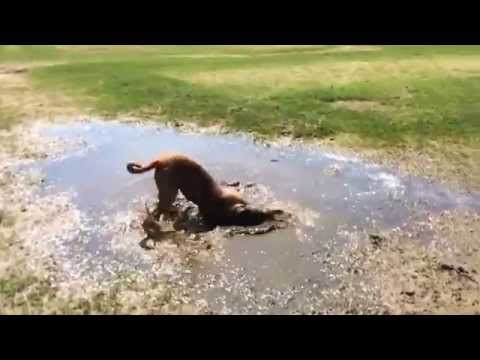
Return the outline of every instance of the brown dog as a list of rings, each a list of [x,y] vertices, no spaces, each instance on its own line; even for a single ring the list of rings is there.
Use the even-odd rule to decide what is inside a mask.
[[[262,210],[251,208],[238,192],[220,186],[203,167],[193,160],[183,155],[172,153],[166,153],[146,166],[135,163],[127,163],[127,171],[133,174],[139,174],[155,170],[154,176],[158,192],[159,203],[158,207],[159,213],[168,213],[176,210],[173,205],[179,190],[190,201],[196,204],[206,224],[212,227],[219,225],[229,225],[252,226],[259,225],[265,221],[273,219],[275,215],[283,212],[279,210]]]

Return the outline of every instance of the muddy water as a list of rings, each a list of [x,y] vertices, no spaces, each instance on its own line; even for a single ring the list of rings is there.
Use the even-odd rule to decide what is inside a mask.
[[[354,159],[300,147],[285,147],[254,144],[250,139],[226,135],[188,134],[160,127],[110,122],[56,124],[44,132],[45,136],[75,140],[82,139],[87,146],[58,159],[47,160],[37,164],[46,175],[45,193],[67,192],[72,194],[74,204],[84,215],[85,227],[65,242],[63,258],[70,262],[64,269],[71,277],[96,276],[127,270],[145,271],[146,276],[163,276],[188,287],[197,299],[205,299],[211,309],[224,313],[285,313],[304,310],[314,303],[313,298],[321,296],[321,290],[330,287],[336,276],[318,260],[329,256],[330,248],[345,246],[345,233],[407,226],[411,218],[442,210],[463,207],[480,208],[480,197],[456,194],[441,186],[417,179],[401,177],[389,170]],[[188,267],[171,256],[178,248],[162,248],[170,257],[158,257],[140,247],[141,231],[132,231],[128,226],[142,214],[144,199],[153,204],[157,196],[152,173],[134,176],[127,173],[125,166],[128,161],[147,162],[163,151],[174,151],[186,154],[198,160],[219,180],[256,183],[246,195],[253,203],[270,207],[283,207],[295,214],[295,224],[289,228],[260,236],[239,236],[228,238],[218,231],[207,235],[216,240],[212,254]]]

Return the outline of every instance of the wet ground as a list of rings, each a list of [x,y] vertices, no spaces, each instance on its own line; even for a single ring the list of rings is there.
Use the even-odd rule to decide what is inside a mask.
[[[164,279],[188,292],[195,301],[206,304],[211,311],[222,313],[284,313],[307,312],[317,309],[326,290],[334,288],[343,271],[341,260],[334,257],[348,246],[355,232],[373,233],[398,227],[407,230],[412,222],[440,211],[467,208],[480,212],[480,196],[469,196],[453,192],[442,186],[411,177],[402,177],[387,169],[352,158],[301,147],[257,143],[246,137],[179,132],[174,129],[128,123],[98,122],[56,124],[42,129],[42,135],[79,144],[76,148],[58,156],[26,165],[30,169],[38,170],[45,178],[40,196],[63,193],[75,209],[81,226],[55,242],[51,250],[64,275],[65,282],[86,277],[99,281],[125,271],[143,271],[146,277]],[[134,176],[126,172],[125,166],[128,161],[148,162],[163,151],[177,151],[196,159],[219,181],[239,181],[253,186],[245,188],[245,196],[255,205],[288,210],[294,215],[293,224],[287,228],[263,235],[227,237],[222,229],[198,236],[172,235],[172,239],[156,244],[154,252],[138,246],[144,235],[139,225],[145,214],[144,201],[154,204],[157,196],[152,173]],[[377,307],[374,292],[365,290],[361,278],[356,296],[367,307]]]

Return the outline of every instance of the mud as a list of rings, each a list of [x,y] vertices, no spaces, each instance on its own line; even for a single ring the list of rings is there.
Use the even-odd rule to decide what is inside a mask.
[[[480,244],[478,236],[480,229],[480,218],[478,212],[464,211],[445,211],[440,214],[413,223],[410,231],[394,229],[385,232],[382,237],[384,241],[379,244],[372,243],[365,246],[356,245],[357,249],[351,252],[350,260],[355,259],[356,263],[355,268],[369,275],[372,283],[376,284],[379,298],[386,312],[390,314],[480,314],[480,291],[478,271],[480,265],[479,256]],[[430,242],[421,244],[415,241],[420,236],[428,236]]]
[[[376,285],[386,280],[365,275],[366,260],[358,261],[354,267],[351,262],[359,253],[370,255],[383,246],[379,243],[369,253],[354,247],[357,238],[367,234],[388,233],[391,229],[406,234],[425,218],[439,216],[446,211],[468,210],[476,213],[480,208],[480,196],[457,193],[441,185],[413,177],[405,177],[383,167],[327,152],[319,152],[306,147],[259,144],[247,137],[191,133],[145,124],[91,121],[59,124],[38,124],[28,129],[27,143],[32,136],[42,151],[32,151],[27,162],[13,157],[18,151],[29,154],[28,146],[9,133],[16,145],[2,150],[2,165],[6,165],[1,181],[9,186],[9,193],[2,192],[2,204],[7,204],[2,220],[14,213],[25,219],[20,239],[40,258],[53,258],[59,273],[57,282],[66,288],[77,289],[87,283],[108,283],[123,273],[134,273],[178,290],[183,303],[193,307],[224,314],[289,313],[376,313],[406,311],[400,305],[388,308],[386,298]],[[172,150],[184,153],[198,160],[220,181],[240,184],[245,197],[257,206],[283,209],[294,215],[291,226],[257,235],[239,235],[221,228],[205,233],[175,232],[168,220],[161,223],[162,230],[167,231],[165,239],[149,245],[155,249],[150,252],[140,245],[145,236],[142,225],[145,215],[144,202],[154,203],[156,195],[153,173],[135,177],[125,172],[125,163],[134,160],[146,162],[162,152]],[[417,232],[409,241],[415,246],[428,246],[433,240],[430,232]],[[28,191],[27,181],[17,179],[26,174],[36,179],[36,186]],[[12,183],[24,184],[16,190]]]

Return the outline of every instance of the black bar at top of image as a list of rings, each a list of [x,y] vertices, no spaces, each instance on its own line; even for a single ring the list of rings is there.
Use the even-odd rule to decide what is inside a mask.
[[[187,45],[268,45],[280,44],[289,45],[300,44],[351,45],[355,44],[370,45],[422,45],[439,44],[443,45],[480,44],[480,30],[476,7],[458,3],[449,4],[422,2],[355,2],[351,1],[321,2],[277,2],[273,3],[253,2],[222,3],[168,2],[143,4],[137,1],[126,6],[98,1],[93,4],[85,2],[72,4],[62,3],[51,6],[45,4],[5,2],[2,6],[2,19],[0,23],[0,44],[104,45],[125,44],[140,45],[144,44]]]
[[[309,31],[276,31],[266,32],[224,31],[220,32],[202,31],[195,32],[183,31],[157,31],[151,32],[139,30],[135,31],[102,31],[93,29],[88,31],[67,31],[59,32],[44,30],[38,32],[22,31],[1,31],[0,36],[0,44],[5,45],[141,45],[281,45],[312,45],[316,44],[329,45],[464,45],[475,45],[480,44],[480,33],[467,31],[446,32],[442,31],[384,31],[380,33],[365,30],[355,33],[349,32],[348,30],[338,31],[313,32]]]

